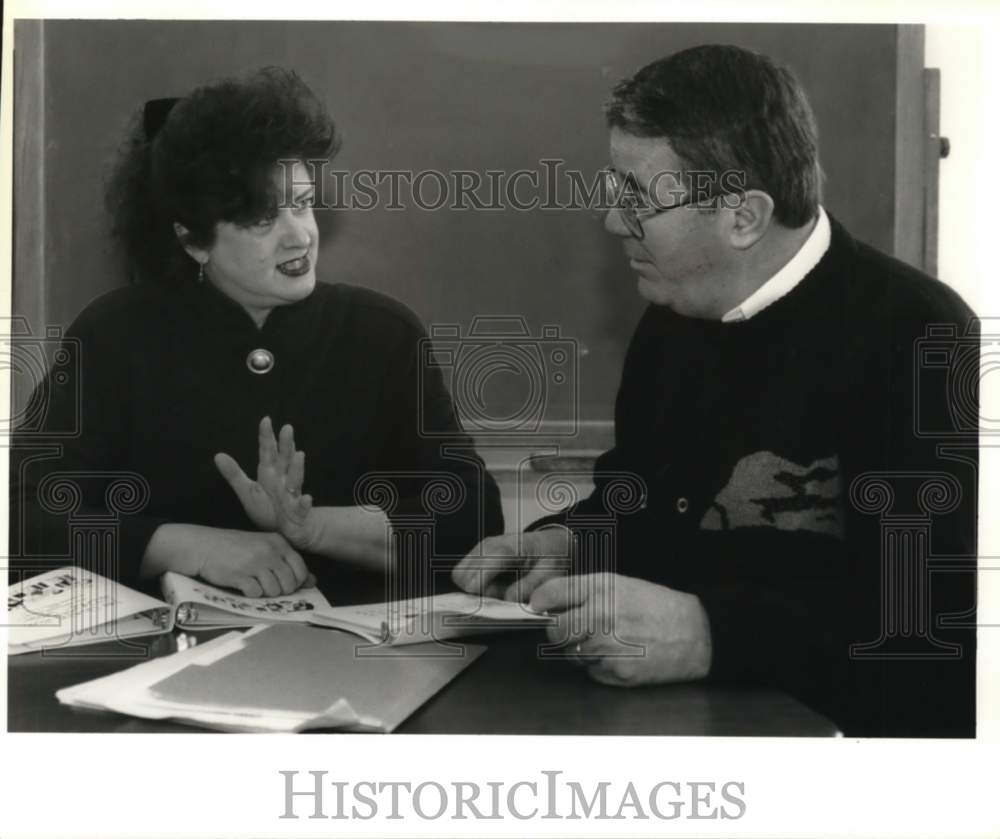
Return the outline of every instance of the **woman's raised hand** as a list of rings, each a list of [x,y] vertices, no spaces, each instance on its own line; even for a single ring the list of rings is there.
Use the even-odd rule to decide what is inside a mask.
[[[301,550],[310,550],[316,539],[317,524],[312,513],[312,497],[302,493],[305,468],[305,453],[295,450],[293,426],[287,425],[282,427],[276,440],[269,416],[261,420],[258,431],[259,457],[256,481],[250,479],[235,460],[229,454],[219,453],[214,458],[217,468],[233,489],[253,524],[260,529],[280,533],[292,545]]]

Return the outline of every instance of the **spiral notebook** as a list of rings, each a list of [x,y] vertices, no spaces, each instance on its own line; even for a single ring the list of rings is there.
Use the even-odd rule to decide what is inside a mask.
[[[160,584],[165,600],[160,600],[80,567],[66,565],[9,586],[7,621],[9,654],[16,655],[56,648],[66,648],[169,632],[175,625],[184,629],[201,629],[250,626],[280,622],[307,623],[314,612],[330,609],[330,604],[317,588],[301,589],[287,596],[250,598],[171,571],[164,574]]]
[[[315,612],[330,609],[330,603],[316,587],[302,588],[288,595],[251,598],[175,572],[166,572],[161,579],[161,589],[165,599],[176,611],[175,622],[178,627],[193,630],[223,627],[238,627],[279,622],[306,623]]]
[[[555,623],[556,617],[533,611],[527,604],[463,592],[449,592],[432,596],[403,600],[319,609],[309,613],[307,619],[311,624],[339,629],[356,634],[372,642],[398,646],[450,639],[479,634],[515,630],[535,629]]]

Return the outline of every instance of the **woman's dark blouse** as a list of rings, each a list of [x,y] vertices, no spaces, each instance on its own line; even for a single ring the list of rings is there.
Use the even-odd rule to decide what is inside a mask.
[[[113,514],[118,501],[118,579],[135,584],[141,556],[156,527],[169,521],[243,530],[254,529],[229,486],[215,469],[213,454],[228,451],[252,477],[258,462],[257,427],[261,417],[270,416],[275,428],[292,423],[297,447],[306,452],[306,488],[317,506],[351,506],[363,499],[383,507],[397,526],[422,526],[433,520],[432,550],[436,565],[466,553],[481,537],[503,531],[498,491],[457,422],[450,397],[437,367],[426,366],[425,329],[406,307],[378,293],[353,286],[319,284],[306,300],[274,309],[259,330],[244,310],[207,283],[180,287],[136,286],[115,290],[92,303],[68,330],[66,348],[79,359],[70,375],[50,376],[35,395],[36,407],[45,407],[43,427],[54,435],[19,435],[12,471],[12,556],[68,556],[70,517]],[[130,472],[148,501],[134,514],[127,493],[109,493],[112,472]],[[267,349],[275,358],[269,373],[251,373],[246,359],[254,349]],[[54,472],[68,473],[81,492],[80,504],[67,503]],[[44,442],[56,445],[61,452],[39,448]]]

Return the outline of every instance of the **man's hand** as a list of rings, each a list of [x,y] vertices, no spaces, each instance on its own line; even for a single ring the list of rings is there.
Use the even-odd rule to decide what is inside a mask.
[[[506,534],[485,539],[454,567],[452,577],[456,585],[468,592],[524,602],[540,584],[551,578],[567,574],[570,570],[572,539],[571,531],[561,525],[526,533]]]
[[[535,611],[560,612],[558,623],[547,627],[547,634],[554,643],[562,644],[584,664],[593,679],[609,684],[624,686],[696,680],[707,676],[711,663],[711,643],[709,619],[697,597],[646,581],[612,574],[593,574],[548,580],[534,590],[529,602]]]
[[[191,576],[199,576],[211,584],[238,590],[248,597],[288,595],[303,586],[315,585],[315,580],[297,551],[280,534],[237,531],[187,524],[165,524],[156,529],[146,550],[144,565],[152,576],[171,570]]]
[[[294,431],[290,425],[283,426],[276,441],[269,416],[261,420],[258,431],[259,460],[256,481],[251,480],[231,456],[224,453],[217,454],[214,460],[219,471],[233,489],[252,523],[261,530],[279,532],[290,543],[301,550],[310,550],[316,539],[318,526],[312,514],[312,497],[301,493],[305,469],[305,453],[295,450]]]

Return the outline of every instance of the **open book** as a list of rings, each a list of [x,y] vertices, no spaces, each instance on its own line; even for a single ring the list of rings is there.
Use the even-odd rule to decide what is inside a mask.
[[[312,611],[330,609],[330,604],[317,588],[301,589],[288,596],[249,598],[173,572],[167,572],[160,581],[165,600],[149,596],[100,575],[77,567],[67,566],[36,576],[10,587],[8,601],[9,653],[13,655],[39,651],[46,648],[76,646],[167,632],[175,626],[187,629],[249,626],[280,622],[307,623]]]
[[[173,610],[168,604],[81,568],[69,566],[49,571],[18,583],[12,583],[8,591],[8,650],[11,655],[34,652],[47,648],[60,648],[105,642],[117,639],[169,632],[173,624]]]
[[[545,626],[556,618],[533,612],[524,604],[459,592],[389,602],[333,607],[317,588],[301,589],[286,596],[249,598],[170,571],[160,581],[166,603],[88,571],[68,566],[35,577],[12,587],[8,601],[9,650],[11,654],[33,652],[48,647],[88,644],[171,631],[174,625],[191,630],[279,623],[307,623],[353,633],[375,644],[402,645],[435,641],[480,633]]]
[[[438,595],[404,600],[331,608],[310,613],[308,620],[313,624],[352,632],[372,642],[397,646],[452,638],[481,633],[515,629],[525,629],[548,625],[556,621],[553,616],[532,611],[526,604],[461,592],[453,592]]]
[[[286,596],[250,598],[174,572],[166,572],[161,579],[161,587],[164,597],[175,609],[177,626],[188,629],[247,626],[279,622],[307,623],[314,611],[330,609],[330,603],[317,588],[302,588]]]

